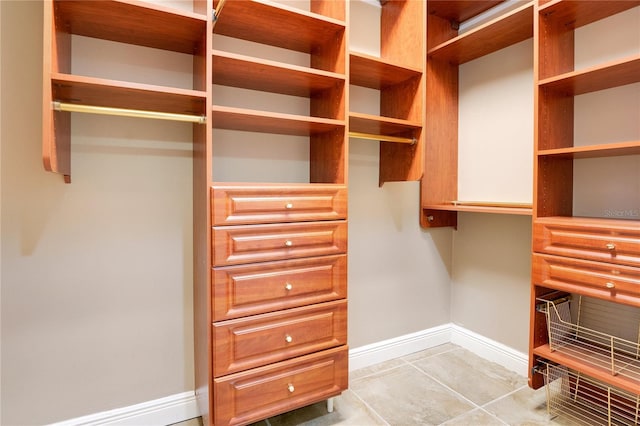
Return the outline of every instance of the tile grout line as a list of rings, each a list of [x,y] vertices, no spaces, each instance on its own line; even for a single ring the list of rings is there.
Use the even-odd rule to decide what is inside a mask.
[[[353,389],[349,389],[354,395],[356,398],[362,402],[362,404],[366,406],[368,410],[384,423],[385,425],[390,426],[390,423],[386,421],[386,419],[372,407],[354,390]]]

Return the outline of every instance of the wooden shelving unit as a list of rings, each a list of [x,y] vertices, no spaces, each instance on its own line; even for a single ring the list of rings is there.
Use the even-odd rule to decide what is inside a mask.
[[[593,367],[589,354],[568,353],[550,348],[545,316],[536,311],[536,300],[557,291],[561,291],[640,308],[640,294],[635,290],[640,282],[640,220],[631,218],[623,220],[604,217],[575,217],[573,211],[574,181],[574,161],[609,157],[632,156],[640,154],[640,142],[636,140],[583,145],[574,135],[574,96],[610,89],[640,82],[640,58],[636,55],[575,70],[575,30],[640,5],[639,1],[576,1],[554,0],[538,4],[536,10],[538,26],[535,30],[537,47],[535,92],[537,125],[534,158],[533,264],[531,302],[530,347],[530,367],[549,361],[571,368],[578,373],[593,377],[609,385],[621,388],[636,395],[640,394],[640,380],[613,374],[607,368]],[[543,385],[543,374],[530,369],[530,386],[537,388]]]
[[[457,211],[530,215],[532,210],[527,206],[495,203],[491,206],[484,206],[458,199],[458,67],[462,64],[489,54],[532,37],[533,33],[533,2],[523,2],[517,7],[466,32],[458,34],[459,23],[475,17],[502,2],[494,1],[467,2],[463,1],[427,1],[427,57],[426,80],[427,99],[426,106],[426,142],[424,156],[425,175],[421,182],[421,226],[428,227],[457,226]]]
[[[420,179],[423,173],[422,164],[424,108],[425,90],[424,85],[425,31],[425,2],[404,1],[382,2],[380,14],[380,57],[373,56],[353,51],[349,54],[349,80],[350,84],[380,91],[380,115],[363,114],[353,111],[349,112],[349,132],[380,135],[380,159],[379,182],[380,186],[389,181],[408,181]],[[384,141],[384,137],[399,137],[406,140],[414,140],[413,144]]]

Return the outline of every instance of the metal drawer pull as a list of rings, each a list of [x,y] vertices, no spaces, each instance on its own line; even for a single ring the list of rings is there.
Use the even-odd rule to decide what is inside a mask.
[[[293,384],[288,384],[288,387],[287,388],[290,393],[293,393],[295,390],[295,388]]]
[[[287,209],[291,209],[293,208],[293,204],[291,203],[286,203],[285,208]]]
[[[293,340],[292,336],[288,335],[285,336],[285,340],[287,343],[291,343]]]
[[[291,291],[293,287],[292,284],[288,283],[286,283],[285,286],[285,290],[290,291]]]
[[[294,243],[290,240],[286,240],[284,244],[287,247],[291,247],[293,244]]]
[[[607,243],[606,246],[607,249],[611,251],[615,250],[616,247],[614,243]]]
[[[615,287],[615,283],[611,282],[608,282],[605,284],[606,288],[610,289],[614,289]]]

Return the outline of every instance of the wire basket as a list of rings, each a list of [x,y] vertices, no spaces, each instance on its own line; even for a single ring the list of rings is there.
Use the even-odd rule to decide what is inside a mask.
[[[640,418],[640,395],[630,393],[574,371],[562,366],[546,363],[537,368],[544,375],[547,395],[547,406],[549,414],[561,418],[563,424],[567,423],[579,425],[638,425]]]
[[[549,344],[549,349],[572,357],[583,363],[597,367],[615,376],[620,375],[640,382],[640,309],[627,307],[580,296],[577,296],[577,304],[572,302],[575,296],[555,298],[538,298],[537,310],[546,315]],[[635,341],[630,340],[630,336],[635,336]]]

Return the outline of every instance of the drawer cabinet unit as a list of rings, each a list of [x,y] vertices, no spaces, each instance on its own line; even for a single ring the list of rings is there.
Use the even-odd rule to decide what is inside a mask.
[[[347,387],[347,230],[346,189],[344,185],[223,184],[212,186],[210,192],[212,249],[211,264],[211,355],[213,398],[213,412],[211,419],[215,425],[246,424],[337,395]]]
[[[212,274],[216,285],[213,291],[213,319],[216,321],[263,313],[316,303],[347,298],[347,263],[346,255],[337,255],[255,264],[214,268]]]
[[[222,424],[237,425],[250,423],[297,407],[308,405],[336,395],[347,387],[348,363],[348,351],[344,346],[326,351],[308,355],[215,379],[213,392],[216,409],[213,420],[214,424]]]

